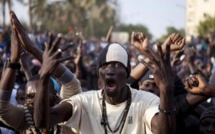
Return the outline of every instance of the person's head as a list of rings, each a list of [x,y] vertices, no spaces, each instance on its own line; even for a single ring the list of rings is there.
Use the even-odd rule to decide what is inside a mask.
[[[159,89],[154,80],[154,78],[150,71],[148,71],[146,75],[143,77],[139,86],[139,90],[147,91],[152,93],[158,96],[159,96],[160,92]]]
[[[98,58],[97,63],[97,68],[98,74],[101,84],[104,88],[105,94],[111,97],[115,97],[121,93],[122,91],[126,86],[126,81],[130,74],[130,64],[129,57],[126,51],[121,45],[117,44],[114,43],[114,44],[107,45],[101,52]]]
[[[215,134],[215,106],[211,107],[204,111],[205,112],[201,115],[199,123],[199,130],[200,134]]]
[[[34,76],[27,82],[25,90],[26,97],[26,101],[25,102],[26,106],[33,109],[33,104],[34,98],[36,93],[39,80],[39,75],[36,75]],[[54,86],[54,85],[51,79],[49,79],[48,83],[47,81],[48,87],[47,91],[48,89],[49,91],[49,100],[50,106],[54,106],[55,101],[56,97],[56,92]]]
[[[16,97],[16,99],[19,105],[24,105],[25,103],[25,88],[26,84],[23,84],[19,86],[17,90]]]

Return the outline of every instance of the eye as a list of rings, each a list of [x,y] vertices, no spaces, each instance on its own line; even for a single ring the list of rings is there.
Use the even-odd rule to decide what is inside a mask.
[[[105,69],[107,66],[107,64],[104,64],[100,67],[103,69]]]
[[[204,119],[201,123],[202,126],[208,126],[210,124],[209,121],[205,120]]]
[[[115,67],[118,68],[120,68],[124,66],[120,63],[115,63]]]

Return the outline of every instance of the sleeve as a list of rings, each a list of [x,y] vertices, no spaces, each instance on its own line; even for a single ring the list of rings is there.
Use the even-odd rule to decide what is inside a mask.
[[[8,126],[14,128],[16,130],[23,130],[26,125],[25,121],[25,117],[24,108],[13,105],[8,102],[5,102],[1,101],[0,104],[0,121],[2,122]]]
[[[60,92],[60,96],[62,99],[66,99],[72,96],[82,92],[80,83],[78,79],[77,80],[76,76],[73,75],[73,77],[71,81],[67,83],[63,84],[62,84]]]
[[[144,123],[146,126],[146,128],[147,134],[149,133],[153,133],[151,131],[151,121],[154,116],[159,112],[158,107],[160,103],[160,101],[158,97],[152,94],[150,95],[151,94],[147,95],[147,97],[148,101],[144,101],[149,103],[147,105],[146,103],[146,108],[143,118]]]
[[[82,108],[81,97],[76,95],[76,96],[71,97],[68,99],[63,100],[61,103],[66,102],[70,103],[71,104],[73,108],[73,112],[72,115],[69,120],[65,122],[60,124],[61,125],[66,125],[67,127],[78,128],[79,128],[79,125],[81,120],[81,116],[83,111]]]

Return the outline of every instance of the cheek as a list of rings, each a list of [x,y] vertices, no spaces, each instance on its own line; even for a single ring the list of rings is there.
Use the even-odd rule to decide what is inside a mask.
[[[105,76],[105,70],[99,69],[99,78],[101,81],[104,80]]]

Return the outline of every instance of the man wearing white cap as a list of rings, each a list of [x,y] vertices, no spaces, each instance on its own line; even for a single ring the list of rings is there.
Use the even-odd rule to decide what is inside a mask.
[[[50,77],[51,73],[42,65],[40,72],[40,79],[38,87],[38,93],[35,97],[35,109],[40,109],[34,115],[35,125],[38,127],[48,128],[58,123],[62,123],[69,127],[74,128],[82,134],[125,134],[148,134],[152,133],[169,134],[173,134],[175,130],[175,110],[173,102],[173,91],[174,85],[172,81],[174,77],[172,74],[170,63],[170,46],[167,45],[165,54],[161,50],[159,45],[158,48],[158,53],[153,52],[149,53],[147,49],[146,50],[149,59],[154,63],[153,67],[143,62],[145,64],[149,67],[153,74],[157,85],[160,89],[160,99],[156,96],[148,92],[140,91],[132,88],[125,83],[130,74],[130,64],[129,57],[125,49],[120,45],[115,43],[106,46],[100,53],[97,63],[97,70],[103,89],[96,91],[90,91],[73,96],[57,105],[47,110],[48,102],[44,103],[45,96],[47,96],[45,80]],[[58,58],[51,53],[54,51],[47,47],[43,55],[43,62],[47,64],[52,63]],[[54,66],[50,66],[53,70]],[[167,44],[170,44],[170,40]]]

